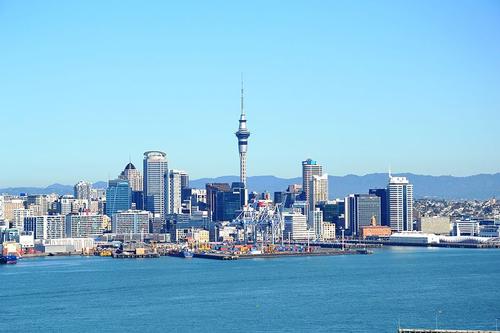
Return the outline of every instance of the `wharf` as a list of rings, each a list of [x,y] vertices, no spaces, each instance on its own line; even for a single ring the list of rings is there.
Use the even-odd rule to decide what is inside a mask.
[[[113,254],[113,258],[126,259],[145,258],[158,258],[161,256],[157,253],[147,253],[143,254],[127,253],[123,252],[125,253],[115,253]]]
[[[285,252],[265,253],[253,254],[249,253],[243,254],[217,253],[194,253],[195,258],[209,259],[220,260],[231,260],[246,259],[269,258],[289,257],[310,256],[331,256],[344,255],[367,254],[371,254],[371,252],[367,251],[345,250],[347,251],[331,250],[323,250],[308,252]]]
[[[399,330],[398,328],[398,333],[499,333],[500,331],[494,330],[459,330],[437,329],[410,329],[400,328]]]

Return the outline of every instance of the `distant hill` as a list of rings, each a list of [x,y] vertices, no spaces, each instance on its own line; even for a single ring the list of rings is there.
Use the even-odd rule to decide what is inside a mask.
[[[73,185],[65,185],[56,183],[43,188],[41,187],[18,187],[4,188],[0,189],[0,194],[4,194],[19,195],[20,193],[35,194],[48,194],[55,193],[61,195],[69,194],[73,194]],[[105,189],[107,186],[107,182],[97,182],[93,184],[93,188],[101,188]]]
[[[430,176],[405,173],[397,175],[407,177],[414,186],[414,198],[470,199],[484,200],[494,197],[500,197],[500,173],[492,174],[482,174],[464,177],[444,176]],[[329,198],[340,198],[352,193],[367,193],[370,188],[382,188],[386,186],[388,176],[384,173],[375,173],[362,176],[353,175],[339,176],[329,176]],[[251,191],[263,192],[267,191],[271,193],[285,190],[289,184],[301,184],[303,180],[299,177],[286,179],[273,176],[254,176],[248,178],[248,186]],[[13,194],[25,193],[34,194],[47,194],[51,193],[64,194],[72,194],[74,188],[70,185],[54,184],[45,188],[31,187],[6,188],[0,189],[0,193]],[[239,180],[238,176],[223,176],[215,178],[204,178],[190,181],[190,185],[195,188],[204,188],[206,183],[215,182],[231,183]],[[93,187],[100,188],[106,188],[107,182],[96,182]]]
[[[482,200],[494,197],[500,197],[500,173],[492,174],[483,174],[465,177],[443,176],[434,176],[418,175],[409,173],[397,174],[397,176],[406,176],[414,186],[414,198],[470,199],[475,199]],[[339,176],[329,176],[329,194],[330,198],[340,198],[352,193],[367,193],[370,188],[383,188],[387,186],[388,175],[385,173],[375,173],[362,176],[353,175]],[[282,191],[286,189],[289,184],[302,184],[302,179],[299,177],[287,179],[270,176],[256,176],[248,178],[248,186],[251,191],[263,192],[267,190],[269,192]],[[209,182],[229,182],[238,181],[239,178],[235,176],[226,176],[215,178],[205,178],[191,181],[191,187],[202,187]]]

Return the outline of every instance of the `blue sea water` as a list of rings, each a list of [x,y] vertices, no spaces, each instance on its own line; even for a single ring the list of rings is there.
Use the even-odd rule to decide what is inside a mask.
[[[54,257],[22,260],[16,265],[0,265],[0,332],[6,332],[223,332],[236,331],[259,332],[396,332],[399,320],[402,327],[434,327],[438,310],[438,327],[457,329],[495,329],[495,318],[500,318],[500,250],[491,250],[393,247],[378,250],[372,255],[321,257],[304,257],[226,261],[164,257],[157,259],[122,260],[96,257]]]

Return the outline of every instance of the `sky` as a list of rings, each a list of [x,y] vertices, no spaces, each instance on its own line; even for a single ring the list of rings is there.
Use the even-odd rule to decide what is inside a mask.
[[[0,1],[0,188],[11,186],[42,186],[54,183],[72,184],[81,179],[98,181],[116,177],[130,159],[141,170],[143,151],[158,150],[166,152],[170,167],[187,171],[192,179],[238,174],[239,166],[236,132],[239,118],[240,77],[243,72],[248,126],[251,133],[248,152],[248,174],[293,177],[301,175],[301,161],[309,157],[318,161],[330,175],[338,175],[393,171],[435,175],[465,175],[500,172],[499,134],[500,114],[500,2],[495,0],[409,1],[73,1]]]

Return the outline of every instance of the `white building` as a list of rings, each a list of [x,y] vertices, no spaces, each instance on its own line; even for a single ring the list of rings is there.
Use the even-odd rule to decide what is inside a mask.
[[[389,241],[394,243],[414,245],[426,245],[436,243],[436,244],[440,242],[440,237],[434,234],[430,234],[414,231],[405,231],[393,234],[389,237]]]
[[[313,227],[308,229],[314,230],[315,238],[315,239],[319,240],[323,238],[324,226],[323,215],[323,211],[322,211],[318,208],[315,209],[315,210],[311,212],[312,222],[313,222],[312,226]]]
[[[322,175],[313,175],[310,184],[309,191],[310,189],[309,198],[309,207],[310,211],[314,211],[317,203],[328,201],[328,177],[327,173]]]
[[[34,215],[31,209],[19,208],[18,209],[14,209],[14,214],[13,227],[19,230],[24,230],[24,218],[27,217],[32,216]]]
[[[156,151],[148,151],[144,153],[143,169],[144,171],[144,193],[145,209],[156,215],[163,217],[166,213],[167,215],[170,208],[169,183],[168,163],[164,152]]]
[[[170,170],[169,177],[169,182],[170,192],[169,190],[170,200],[169,198],[170,203],[169,214],[180,214],[182,211],[182,202],[181,198],[182,184],[182,176],[186,172],[177,170]]]
[[[294,212],[296,213],[283,213],[284,225],[284,239],[293,240],[293,241],[300,240],[306,240],[310,237],[307,224],[307,217],[300,213]]]
[[[322,240],[325,241],[330,241],[335,240],[336,236],[336,231],[335,229],[336,227],[334,223],[326,222],[324,222],[323,225],[323,229]]]
[[[302,161],[302,170],[303,186],[303,190],[305,193],[305,197],[306,195],[305,201],[309,201],[310,195],[310,187],[311,181],[314,175],[320,176],[323,174],[321,165],[317,164],[317,162],[311,159],[306,159],[308,160]]]
[[[34,232],[35,239],[39,239],[43,240],[52,239],[64,238],[66,233],[65,232],[65,215],[45,215],[43,216],[37,216],[25,217],[24,222],[24,231],[30,231]]]
[[[413,230],[413,185],[409,183],[406,177],[394,177],[390,176],[387,188],[389,215],[389,220],[390,226],[393,232],[409,231]]]
[[[452,235],[455,236],[478,236],[479,234],[480,226],[479,221],[475,220],[457,220],[453,222],[452,227]]]

